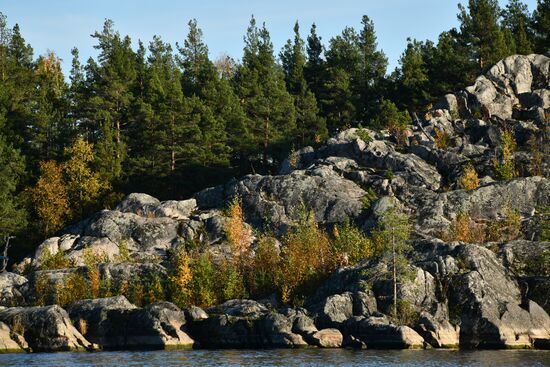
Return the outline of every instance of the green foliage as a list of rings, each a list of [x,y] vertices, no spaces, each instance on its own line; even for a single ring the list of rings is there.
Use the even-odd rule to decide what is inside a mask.
[[[373,138],[371,137],[368,129],[363,128],[361,124],[360,123],[356,132],[357,136],[362,140],[367,143],[372,142],[373,140]]]
[[[121,240],[118,245],[119,253],[116,258],[115,260],[118,262],[123,263],[127,263],[132,262],[132,260],[128,247],[128,241],[126,240]]]
[[[247,298],[247,292],[245,288],[243,273],[236,263],[231,261],[223,261],[217,266],[215,277],[215,290],[218,302],[223,302],[232,299],[240,299]]]
[[[376,193],[373,189],[369,187],[366,191],[366,193],[361,199],[362,205],[365,212],[369,210],[374,202],[378,199],[378,195]]]
[[[380,128],[388,129],[399,145],[401,145],[405,143],[407,127],[410,121],[410,117],[407,111],[400,111],[392,101],[384,99],[380,102],[378,118],[377,116],[374,125]]]
[[[494,64],[501,59],[508,55],[510,51],[506,43],[504,33],[499,24],[500,8],[497,0],[468,0],[468,6],[467,10],[461,3],[459,7],[460,12],[458,18],[461,24],[460,27],[463,38],[470,47],[471,55],[476,59],[480,69],[483,69]]]
[[[258,240],[255,250],[255,255],[253,261],[251,270],[248,277],[248,285],[250,294],[256,297],[268,296],[276,291],[276,285],[277,277],[280,266],[280,252],[276,244],[276,240],[273,236],[264,234]]]
[[[217,303],[218,300],[215,292],[216,284],[216,273],[210,255],[207,253],[203,253],[194,258],[191,263],[192,274],[192,280],[189,286],[191,304],[202,306],[209,306]]]
[[[513,133],[509,130],[505,130],[501,132],[500,141],[500,145],[497,152],[497,156],[493,158],[492,162],[493,168],[498,179],[507,181],[513,179],[517,174],[515,166],[514,156],[517,146]]]
[[[347,221],[342,224],[335,226],[333,231],[332,252],[335,254],[345,254],[350,265],[354,265],[363,260],[370,258],[373,254],[373,246],[371,241],[363,232],[348,221]]]
[[[536,9],[533,13],[533,20],[532,20],[535,36],[535,51],[539,53],[543,53],[548,51],[550,46],[550,0],[538,0]]]
[[[25,170],[24,161],[19,152],[6,142],[0,131],[0,238],[4,238],[4,236],[13,234],[26,226],[26,217],[27,213],[23,207],[20,199],[17,195],[17,188]]]
[[[294,98],[294,103],[296,111],[296,140],[302,145],[318,143],[326,137],[328,133],[324,119],[319,116],[319,110],[315,96],[310,90],[305,77],[306,58],[305,54],[304,43],[300,35],[298,22],[295,23],[294,30],[294,41],[288,40],[280,55],[284,72],[287,89]]]
[[[395,203],[395,206],[387,210],[380,219],[379,224],[379,229],[376,235],[379,242],[382,246],[377,250],[382,252],[387,257],[391,263],[391,267],[393,286],[393,316],[399,318],[398,307],[397,287],[398,283],[405,281],[409,272],[409,264],[408,259],[403,255],[412,248],[407,242],[410,236],[412,227],[409,221],[409,217],[397,207],[398,203]]]
[[[70,268],[74,266],[74,261],[66,257],[63,251],[59,251],[54,254],[51,253],[48,248],[45,248],[42,253],[40,261],[40,270],[49,270]]]
[[[265,26],[258,28],[254,17],[252,17],[245,38],[245,44],[242,62],[236,73],[234,81],[237,93],[240,98],[249,121],[249,131],[251,135],[251,145],[259,147],[262,154],[262,162],[264,169],[269,169],[269,158],[284,159],[289,149],[289,139],[293,134],[296,127],[296,117],[295,108],[292,97],[285,87],[284,74],[280,67],[276,64],[269,32]]]
[[[411,327],[411,328],[415,326],[418,320],[419,315],[418,314],[414,307],[409,301],[401,299],[402,300],[398,300],[397,309],[397,324],[401,325],[405,325]]]
[[[63,307],[72,303],[78,300],[84,299],[88,299],[92,297],[90,290],[89,284],[85,276],[77,272],[73,272],[62,281],[63,282],[57,284],[56,288],[57,292],[57,298],[55,303]]]
[[[311,293],[319,283],[335,266],[335,259],[331,250],[331,246],[330,241],[326,233],[319,228],[315,220],[313,213],[304,212],[296,225],[283,240],[284,245],[282,255],[280,270],[276,283],[281,293],[281,297],[284,303],[300,304],[303,300],[304,296]]]

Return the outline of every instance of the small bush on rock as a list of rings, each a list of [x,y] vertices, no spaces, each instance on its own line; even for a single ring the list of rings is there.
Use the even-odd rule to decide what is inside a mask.
[[[473,190],[479,187],[480,183],[478,175],[473,165],[469,163],[464,169],[458,181],[459,188],[466,190]]]
[[[62,269],[74,267],[74,261],[66,257],[62,251],[58,251],[57,253],[53,254],[46,248],[43,253],[41,257],[40,266],[40,270],[49,270]]]
[[[492,163],[496,176],[500,180],[510,180],[517,176],[517,173],[515,168],[514,153],[517,149],[517,145],[513,133],[507,129],[501,132],[500,143],[496,156],[492,159]]]

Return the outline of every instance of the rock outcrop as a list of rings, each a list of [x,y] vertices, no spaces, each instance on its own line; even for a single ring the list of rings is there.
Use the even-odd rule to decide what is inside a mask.
[[[84,338],[84,337],[72,324],[67,312],[58,305],[44,307],[8,308],[0,311],[0,321],[8,326],[24,337],[30,348],[35,352],[81,351],[98,349],[97,347]]]
[[[158,349],[192,348],[194,342],[183,330],[185,323],[184,313],[174,305],[168,302],[161,302],[149,305],[144,308],[139,308],[130,303],[124,296],[110,298],[78,301],[67,308],[70,318],[86,338],[104,349],[131,349],[135,348]]]
[[[293,314],[285,315],[268,309],[263,305],[251,300],[233,300],[225,303],[210,311],[209,318],[190,323],[189,328],[190,332],[200,347],[207,348],[292,348],[303,347],[308,345],[300,335],[293,332]]]

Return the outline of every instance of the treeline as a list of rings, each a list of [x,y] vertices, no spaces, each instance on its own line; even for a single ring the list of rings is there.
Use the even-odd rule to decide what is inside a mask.
[[[373,22],[364,15],[359,30],[348,27],[324,44],[313,24],[306,39],[302,38],[298,22],[294,28],[294,35],[276,56],[268,29],[252,17],[245,35],[242,59],[238,62],[228,57],[211,60],[196,21],[190,20],[187,38],[173,47],[157,36],[147,45],[141,42],[133,49],[131,39],[117,32],[112,21],[106,20],[102,30],[93,33],[99,55],[82,62],[75,47],[69,77],[63,75],[60,59],[52,52],[35,58],[18,25],[10,28],[4,15],[0,15],[0,234],[6,239],[15,233],[20,254],[29,250],[40,240],[95,210],[111,206],[124,192],[146,192],[161,198],[184,197],[201,188],[250,172],[272,173],[293,148],[318,144],[330,134],[345,128],[359,125],[380,128],[406,123],[410,112],[424,110],[439,96],[470,84],[479,73],[509,54],[547,53],[550,43],[550,0],[539,0],[532,15],[521,1],[513,0],[502,10],[496,0],[469,0],[467,6],[459,6],[460,28],[442,32],[437,42],[410,40],[400,60],[400,67],[388,74],[388,60],[378,45]]]

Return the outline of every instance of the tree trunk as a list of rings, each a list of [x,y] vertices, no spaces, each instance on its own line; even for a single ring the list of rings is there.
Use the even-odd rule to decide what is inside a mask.
[[[174,130],[175,128],[174,117],[172,117],[172,122],[171,120],[172,125],[172,129],[171,146],[171,163],[170,165],[172,173],[174,170],[175,172],[176,164],[175,143]]]
[[[13,237],[8,235],[4,237],[5,242],[4,246],[2,263],[0,269],[0,273],[5,271],[8,263],[8,259],[7,254],[8,256],[9,245],[10,239],[14,238]]]
[[[397,280],[396,259],[396,253],[395,238],[392,230],[392,241],[393,263],[393,309],[394,317],[397,318]]]
[[[265,120],[265,124],[264,129],[265,129],[264,134],[264,139],[263,156],[263,160],[264,170],[267,170],[268,160],[268,156],[269,136],[269,118],[268,116]]]

